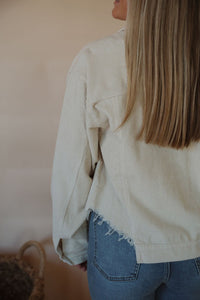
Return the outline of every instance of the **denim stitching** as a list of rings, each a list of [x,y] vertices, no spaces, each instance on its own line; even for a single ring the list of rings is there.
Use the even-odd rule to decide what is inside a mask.
[[[194,260],[198,274],[200,275],[200,257],[196,258]]]
[[[97,255],[96,251],[97,249],[96,230],[96,224],[101,225],[104,221],[104,219],[101,219],[98,223],[98,219],[103,217],[94,212],[93,222],[94,224],[93,229],[94,227],[94,238],[95,242],[94,257],[93,263],[95,266],[105,278],[111,281],[130,281],[137,280],[139,272],[140,266],[141,264],[136,263],[134,269],[134,270],[131,276],[110,276],[98,265],[97,260]],[[111,235],[114,231],[115,233],[115,230],[111,228]],[[108,234],[109,230],[106,234]],[[123,237],[119,239],[123,239]]]
[[[97,247],[96,243],[97,245],[96,236],[96,229],[95,222],[93,227],[94,229],[94,239],[95,243],[94,248],[94,259],[93,263],[95,264],[96,258],[96,251]],[[99,216],[94,216],[97,217],[96,219],[95,217],[95,221],[98,217]]]
[[[107,275],[103,269],[95,262],[97,261],[94,261],[94,264],[96,267],[105,278],[111,281],[132,281],[137,280],[140,266],[140,264],[136,264],[135,267],[133,274],[130,276],[121,276],[115,277],[117,276],[111,276]]]
[[[165,283],[169,281],[170,277],[170,273],[171,267],[170,262],[166,262],[165,264],[164,262],[164,281]]]

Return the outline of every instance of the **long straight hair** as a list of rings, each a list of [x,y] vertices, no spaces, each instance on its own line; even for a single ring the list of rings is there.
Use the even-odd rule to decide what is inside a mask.
[[[127,71],[127,103],[125,116],[121,126],[126,122],[134,108],[139,90],[142,90],[143,116],[143,122],[142,127],[136,138],[143,139],[147,143],[156,144],[162,146],[166,146],[178,149],[188,147],[191,142],[200,141],[200,0],[128,0],[128,5],[125,44]]]

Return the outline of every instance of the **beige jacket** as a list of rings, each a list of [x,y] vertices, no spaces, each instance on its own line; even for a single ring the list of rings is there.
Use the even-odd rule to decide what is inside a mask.
[[[141,125],[142,111],[139,98],[135,111],[122,129],[116,130],[124,115],[127,82],[126,77],[125,49],[124,40],[125,31],[123,29],[116,33],[103,39],[91,43],[82,49],[75,58],[68,73],[66,85],[66,90],[57,139],[52,175],[51,192],[53,204],[53,239],[55,248],[61,259],[71,265],[78,264],[87,260],[87,222],[90,210],[94,210],[127,240],[130,244],[134,244],[138,263],[153,263],[184,260],[200,256],[200,144],[195,144],[184,150],[177,150],[146,144],[140,141],[136,141],[135,137]]]

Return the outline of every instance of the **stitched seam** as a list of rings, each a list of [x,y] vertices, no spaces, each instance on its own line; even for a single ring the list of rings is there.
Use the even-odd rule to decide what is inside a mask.
[[[112,98],[113,98],[125,95],[126,93],[127,92],[122,92],[124,93],[121,93],[110,96],[99,98],[95,98],[94,96],[93,100],[95,100],[95,103],[92,104],[97,104],[99,102],[109,100]],[[90,104],[91,104],[91,103],[87,97],[86,102]]]
[[[63,211],[64,211],[63,218],[63,220],[61,228],[63,229],[65,221],[65,219],[67,212],[68,207],[73,196],[74,191],[76,187],[76,183],[77,181],[81,170],[82,164],[84,160],[85,154],[87,151],[86,146],[87,148],[88,142],[88,140],[85,144],[85,148],[81,158],[78,170],[74,180],[70,195],[69,195],[68,199],[69,199],[66,204]],[[88,194],[86,198],[87,200],[88,196]],[[89,190],[88,193],[89,195]]]
[[[135,265],[133,274],[130,276],[111,276],[107,275],[107,274],[99,265],[97,261],[97,247],[96,230],[97,221],[99,226],[100,224],[101,226],[104,221],[104,219],[102,219],[98,222],[98,219],[102,218],[100,217],[102,216],[97,214],[93,209],[94,214],[95,214],[93,219],[94,227],[94,238],[95,242],[94,257],[93,263],[97,269],[101,272],[104,277],[111,281],[132,281],[137,279],[138,277],[140,266],[141,264],[136,263]],[[113,230],[112,234],[114,231],[114,229],[111,230]]]
[[[166,248],[168,247],[170,248],[174,246],[175,245],[181,245],[183,247],[188,247],[188,245],[195,244],[196,244],[200,243],[200,240],[197,240],[197,241],[185,243],[178,243],[172,242],[171,244],[159,243],[146,244],[138,243],[136,241],[135,245],[142,247],[141,248],[145,247],[144,248],[146,247],[149,248],[157,246],[159,247],[160,245],[160,247],[165,246]]]
[[[200,258],[195,258],[194,260],[197,271],[200,276]]]

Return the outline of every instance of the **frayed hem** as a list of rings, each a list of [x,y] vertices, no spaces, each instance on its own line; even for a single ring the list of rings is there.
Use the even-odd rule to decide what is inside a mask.
[[[95,217],[94,215],[93,222],[95,222],[99,217],[100,219],[97,224],[100,225],[102,225],[103,222],[106,222],[110,228],[109,229],[105,234],[106,235],[111,235],[115,232],[117,232],[118,233],[120,237],[119,237],[118,241],[120,241],[124,239],[125,241],[126,239],[128,243],[132,246],[134,246],[134,242],[133,239],[132,239],[122,232],[118,230],[115,226],[111,225],[110,221],[105,219],[100,213],[95,210],[92,211],[97,215]]]

